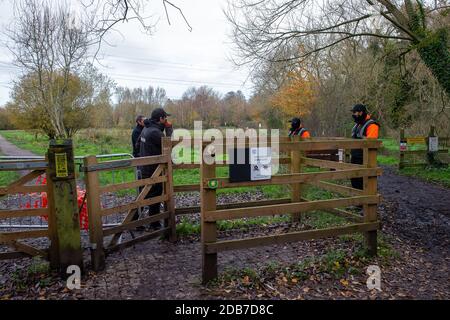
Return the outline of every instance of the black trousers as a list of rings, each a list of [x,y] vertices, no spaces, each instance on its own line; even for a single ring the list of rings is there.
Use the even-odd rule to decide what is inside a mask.
[[[145,199],[148,199],[156,197],[161,196],[163,192],[163,183],[158,183],[153,185],[145,197]],[[150,205],[149,208],[149,215],[155,215],[160,213],[160,203],[155,203],[157,204]],[[153,174],[153,172],[149,172],[147,173],[143,172],[145,173],[140,173],[138,175],[138,180],[150,178]],[[140,217],[137,211],[134,215],[132,220],[136,220]],[[139,193],[141,193],[144,188],[145,187],[139,187]]]
[[[152,186],[150,190],[145,197],[145,199],[148,199],[156,197],[161,196],[163,192],[163,183],[157,183]],[[157,204],[150,205],[149,208],[149,213],[150,215],[154,215],[160,213],[160,203],[155,203]],[[147,175],[143,174],[141,179],[146,179],[151,177],[152,174]],[[142,191],[142,188],[139,189]]]
[[[363,178],[359,177],[361,178],[353,178],[351,179],[351,183],[352,187],[356,189],[363,190],[363,184],[364,186],[363,179]],[[363,164],[363,157],[358,155],[357,156],[353,155],[352,155],[351,159],[351,163],[356,164]]]

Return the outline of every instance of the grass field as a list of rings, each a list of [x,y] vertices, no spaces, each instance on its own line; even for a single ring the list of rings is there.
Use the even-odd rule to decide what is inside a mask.
[[[393,139],[381,139],[382,141],[382,147],[379,151],[377,157],[378,163],[381,165],[398,165],[398,143]]]
[[[115,129],[87,129],[79,132],[73,139],[74,143],[75,156],[83,156],[90,155],[123,153],[128,154],[131,152],[131,145],[130,138],[131,130]],[[12,130],[10,131],[0,131],[0,134],[19,147],[31,151],[36,154],[43,156],[48,148],[48,140],[45,135],[19,130]],[[400,171],[401,174],[419,177],[425,180],[440,183],[446,186],[450,186],[450,169],[434,169],[408,168]],[[382,139],[383,145],[379,152],[378,159],[378,163],[381,165],[398,166],[398,158],[399,147],[397,139]],[[271,198],[278,198],[286,195],[287,188],[282,186],[266,186],[255,188],[241,188],[222,190],[218,192],[232,193],[257,190],[262,192]],[[100,173],[100,180],[102,185],[120,182],[132,181],[135,173],[131,170],[124,170],[111,173]],[[174,174],[175,185],[195,184],[199,183],[199,169],[193,170],[176,170]],[[18,176],[14,173],[6,172],[0,173],[0,184],[4,185]],[[218,177],[228,177],[228,168],[218,168],[217,173]],[[410,150],[424,148],[420,144],[410,147]],[[192,157],[198,158],[198,154],[193,152]]]
[[[125,153],[131,153],[131,129],[130,131],[115,129],[99,129],[95,130],[87,129],[88,130],[83,130],[76,134],[73,140],[74,146],[75,156],[80,156],[104,154]],[[32,133],[20,130],[13,130],[9,131],[0,131],[0,134],[9,141],[19,147],[30,151],[38,155],[44,156],[48,148],[48,137],[42,134],[36,135]]]

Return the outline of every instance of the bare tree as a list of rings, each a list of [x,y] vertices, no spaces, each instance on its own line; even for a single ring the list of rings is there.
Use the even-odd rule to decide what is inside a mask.
[[[225,14],[233,27],[232,36],[237,47],[238,54],[236,64],[252,64],[255,69],[263,62],[291,62],[296,63],[345,41],[356,39],[364,41],[372,37],[391,40],[396,43],[400,54],[404,54],[412,50],[417,50],[422,60],[432,72],[446,92],[450,96],[450,54],[448,48],[448,36],[449,20],[442,13],[450,8],[448,0],[435,1],[427,0],[422,1],[416,0],[346,0],[239,0],[230,2]],[[440,20],[439,24],[433,21]]]
[[[116,124],[122,127],[129,127],[134,124],[135,119],[137,115],[141,114],[147,117],[150,117],[152,111],[156,108],[166,106],[168,100],[164,89],[159,87],[155,88],[151,86],[145,88],[136,88],[132,89],[125,87],[118,87],[116,90],[116,95],[118,102],[115,107],[115,120]]]
[[[80,75],[87,64],[89,54],[89,47],[96,41],[93,27],[94,23],[92,18],[86,17],[76,22],[69,9],[63,5],[56,5],[51,1],[25,0],[16,3],[14,24],[7,31],[10,41],[9,49],[14,56],[14,63],[21,68],[23,75],[20,80],[20,85],[27,84],[27,88],[24,88],[32,98],[30,102],[41,107],[44,114],[40,115],[49,121],[49,132],[56,137],[71,137],[72,131],[66,126],[64,113],[67,108],[69,89],[72,77]],[[34,81],[21,81],[26,78],[32,78]],[[76,103],[79,99],[69,99],[72,103]]]
[[[152,14],[147,15],[149,0],[106,0],[102,1],[86,0],[78,0],[85,9],[92,12],[95,12],[98,18],[96,22],[95,29],[97,31],[98,41],[98,49],[104,40],[104,36],[109,32],[116,29],[115,28],[117,24],[135,20],[139,22],[145,33],[152,34],[159,18]],[[170,1],[166,0],[161,0],[161,3],[164,8],[165,15],[168,23],[171,24],[169,11],[172,9],[176,11],[184,20],[189,31],[193,31],[181,8]]]

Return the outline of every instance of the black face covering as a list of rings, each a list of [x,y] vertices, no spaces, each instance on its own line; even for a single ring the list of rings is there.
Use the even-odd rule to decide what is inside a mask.
[[[291,124],[291,131],[293,131],[299,128],[300,126],[300,121],[293,121]]]
[[[354,120],[357,124],[360,124],[364,122],[367,116],[367,113],[364,112],[363,114],[359,116],[353,115],[352,116]]]

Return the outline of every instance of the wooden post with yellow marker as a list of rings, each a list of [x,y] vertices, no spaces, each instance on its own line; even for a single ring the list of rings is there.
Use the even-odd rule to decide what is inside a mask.
[[[48,198],[52,203],[49,205],[52,211],[49,218],[49,222],[50,234],[52,234],[51,255],[52,267],[59,269],[60,272],[65,274],[67,267],[72,265],[76,265],[83,269],[83,263],[79,219],[79,213],[77,199],[77,189],[75,175],[75,167],[72,140],[51,140],[47,156],[48,161],[47,180],[49,192],[52,196]]]

